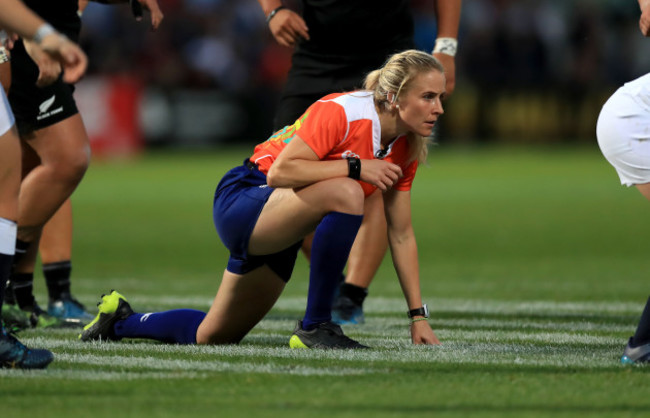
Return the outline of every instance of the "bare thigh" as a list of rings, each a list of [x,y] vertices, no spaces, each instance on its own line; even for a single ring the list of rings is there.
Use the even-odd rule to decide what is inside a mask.
[[[55,167],[55,177],[61,181],[78,181],[83,175],[89,163],[90,157],[90,149],[89,140],[80,114],[76,114],[50,126],[38,130],[23,138],[24,143],[34,150],[40,160],[40,165]]]
[[[283,290],[285,283],[265,265],[243,275],[237,275],[226,270],[214,301],[209,311],[197,330],[197,344],[236,344],[265,316],[275,303]]]
[[[82,178],[89,163],[90,151],[87,135],[80,115],[76,114],[51,126],[38,130],[22,140],[34,153],[24,153],[30,157],[28,164],[36,165],[25,176],[20,187],[20,209],[18,221],[19,225],[19,238],[26,241],[34,241],[40,233],[40,229],[54,214],[63,203],[73,192]]]
[[[14,221],[17,221],[18,211],[18,198],[20,183],[20,171],[21,163],[20,159],[21,151],[17,132],[14,126],[4,134],[0,136],[0,217]]]
[[[327,213],[334,211],[358,215],[363,214],[364,198],[362,187],[355,181],[347,178],[336,178],[319,182],[300,189],[275,189],[264,207],[255,226],[249,242],[249,253],[256,255],[271,254],[287,248],[300,240],[316,228],[318,224]]]

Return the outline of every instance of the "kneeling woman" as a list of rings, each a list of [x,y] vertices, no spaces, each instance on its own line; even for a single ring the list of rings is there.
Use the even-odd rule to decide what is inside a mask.
[[[134,313],[124,298],[117,291],[103,297],[96,319],[84,328],[81,340],[136,338],[149,338],[172,343],[227,344],[238,343],[271,309],[291,275],[301,240],[315,230],[311,256],[309,289],[305,317],[297,324],[289,346],[296,348],[367,348],[342,334],[341,328],[330,322],[333,297],[363,217],[364,199],[378,189],[382,190],[388,229],[388,236],[394,264],[411,316],[411,337],[414,344],[435,344],[440,343],[426,320],[427,313],[421,299],[416,241],[411,223],[410,190],[419,163],[427,157],[427,141],[438,118],[443,113],[441,97],[446,88],[442,65],[431,55],[413,49],[392,55],[383,67],[367,75],[363,91],[331,94],[314,103],[294,125],[285,128],[255,148],[254,154],[241,165],[228,172],[217,187],[214,203],[214,222],[219,235],[231,254],[219,290],[208,313],[183,309],[145,315]]]

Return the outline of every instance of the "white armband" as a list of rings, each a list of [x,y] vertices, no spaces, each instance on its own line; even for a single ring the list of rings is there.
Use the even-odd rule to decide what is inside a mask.
[[[44,38],[49,35],[57,32],[50,24],[46,23],[43,23],[37,30],[32,40],[37,44],[40,45]]]
[[[457,39],[453,38],[443,37],[436,39],[434,48],[432,52],[435,53],[440,53],[452,56],[452,57],[456,55],[458,43]]]

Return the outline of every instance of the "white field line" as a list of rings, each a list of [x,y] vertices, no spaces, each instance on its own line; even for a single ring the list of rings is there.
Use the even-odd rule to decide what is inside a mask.
[[[443,344],[434,348],[410,345],[407,321],[402,318],[403,302],[400,298],[369,298],[366,310],[369,314],[365,325],[344,327],[348,335],[372,346],[373,350],[349,351],[291,350],[286,346],[296,321],[272,316],[262,321],[238,346],[185,346],[161,344],[142,340],[118,343],[84,343],[69,338],[80,331],[71,329],[24,332],[19,338],[29,346],[47,348],[55,352],[56,363],[84,366],[80,369],[63,370],[53,366],[46,372],[28,372],[0,370],[0,377],[44,377],[56,379],[101,380],[157,379],[179,378],[188,379],[211,376],[217,373],[259,373],[297,375],[353,375],[373,373],[400,373],[396,364],[412,364],[425,368],[443,364],[467,364],[546,367],[588,369],[616,368],[626,341],[613,335],[633,331],[633,326],[627,327],[607,320],[606,316],[637,315],[643,306],[632,303],[578,302],[509,302],[478,300],[434,300],[432,321]],[[178,298],[134,297],[129,298],[133,306],[154,306],[166,309],[186,306],[207,308],[210,298],[196,297]],[[303,311],[305,302],[303,298],[282,298],[276,306],[280,309]],[[473,313],[472,318],[435,318],[435,312]],[[482,314],[512,315],[513,318],[481,318]],[[520,319],[516,315],[533,315],[534,320]],[[381,317],[371,313],[393,313],[397,315]],[[570,316],[569,322],[556,318],[563,315]],[[590,323],[589,315],[600,317]],[[549,319],[536,318],[543,314]]]
[[[173,370],[177,372],[219,372],[250,373],[307,375],[356,375],[368,373],[364,369],[344,368],[318,368],[301,365],[282,365],[270,363],[266,364],[257,362],[241,362],[233,363],[216,360],[210,360],[164,359],[151,357],[121,356],[103,356],[91,354],[70,354],[62,353],[56,355],[56,360],[61,362],[101,366],[168,371]]]
[[[116,372],[101,370],[74,370],[56,369],[52,367],[46,370],[32,370],[26,371],[20,370],[0,369],[0,378],[29,378],[41,380],[46,379],[74,380],[91,381],[114,381],[137,380],[148,379],[152,380],[183,379],[195,379],[209,377],[208,373],[185,372],[181,373],[176,372],[134,372],[128,371]]]
[[[143,342],[123,343],[84,343],[67,340],[54,340],[41,337],[25,340],[28,344],[53,350],[59,361],[109,366],[120,365],[164,370],[183,369],[199,372],[214,372],[218,371],[302,374],[306,375],[382,373],[387,365],[398,363],[414,363],[422,366],[440,364],[526,365],[564,367],[569,366],[582,369],[605,368],[615,367],[623,347],[619,343],[603,348],[586,346],[578,347],[567,347],[553,343],[554,339],[549,339],[547,345],[538,345],[527,343],[505,343],[501,340],[469,342],[445,342],[442,346],[434,347],[413,346],[407,340],[376,338],[361,341],[372,344],[375,350],[349,351],[293,350],[286,347],[270,347],[260,345],[271,341],[286,339],[286,335],[258,335],[247,338],[240,346],[183,346]],[[336,360],[336,365],[347,364],[343,369],[334,368],[329,362],[320,367],[313,363],[304,369],[299,363],[291,366],[273,364],[274,359],[289,359],[297,361]],[[183,356],[179,361],[151,356]],[[201,356],[201,360],[187,360],[183,358],[194,355]],[[228,359],[247,359],[244,363],[228,362]],[[214,360],[204,360],[205,356],[215,356]],[[361,362],[365,365],[357,370],[357,362]],[[81,353],[91,350],[93,354]],[[379,366],[382,370],[372,369]]]
[[[549,314],[554,316],[565,315],[572,315],[581,316],[609,314],[632,315],[640,315],[644,303],[603,301],[595,302],[514,301],[459,299],[448,299],[426,298],[431,312],[450,312],[486,314],[536,315]],[[167,308],[174,307],[195,307],[201,309],[208,309],[212,302],[214,295],[178,297],[174,296],[160,297],[156,296],[130,295],[126,295],[134,309],[138,310],[138,306]],[[407,309],[403,298],[387,298],[370,296],[364,305],[365,310],[369,313],[390,313],[401,314]],[[281,296],[275,306],[275,309],[303,311],[306,304],[306,297],[297,297]],[[94,296],[84,295],[84,300],[99,300],[99,295]]]
[[[462,329],[483,329],[485,333],[494,332],[505,332],[505,329],[516,330],[524,334],[541,331],[552,331],[574,333],[601,332],[611,333],[616,332],[634,332],[634,325],[605,324],[588,322],[536,321],[517,320],[505,319],[501,320],[495,319],[441,319],[431,318],[430,322],[434,328],[447,330]],[[394,333],[395,329],[408,328],[408,319],[380,317],[366,317],[366,322],[361,325],[346,325],[342,327],[347,331],[363,334]],[[255,328],[259,330],[279,330],[283,329],[291,331],[295,325],[295,320],[273,319],[262,320]]]
[[[634,327],[614,326],[598,326],[599,324],[576,323],[566,324],[559,323],[541,324],[533,329],[526,329],[526,321],[515,321],[516,325],[509,326],[510,321],[506,320],[502,321],[489,320],[490,327],[507,329],[481,329],[482,320],[475,321],[463,321],[464,328],[455,329],[453,323],[447,324],[444,320],[442,326],[433,326],[437,336],[444,342],[511,342],[556,345],[576,345],[595,346],[625,344],[624,339],[608,335],[590,334],[595,331],[604,332],[633,333]],[[385,341],[396,340],[408,344],[409,339],[408,322],[402,319],[388,318],[369,318],[365,324],[352,326],[348,325],[343,327],[347,335],[353,338],[370,343],[375,347],[393,348],[386,345]],[[295,323],[293,320],[279,319],[267,319],[260,322],[246,338],[245,341],[256,335],[269,336],[273,333],[277,338],[276,344],[284,344],[288,342]],[[78,334],[79,330],[60,329],[56,330],[48,330],[47,334],[60,336]],[[475,322],[479,325],[471,326]]]

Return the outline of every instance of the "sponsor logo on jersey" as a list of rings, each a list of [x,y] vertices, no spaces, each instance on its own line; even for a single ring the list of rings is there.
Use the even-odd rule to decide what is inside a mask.
[[[63,111],[63,105],[50,111],[50,107],[55,103],[56,95],[53,95],[52,97],[46,100],[39,105],[39,113],[37,116],[37,120],[41,120],[59,113]]]
[[[149,312],[151,313],[146,313],[140,318],[140,322],[145,322],[153,313]]]
[[[276,142],[281,141],[285,143],[289,143],[294,136],[296,131],[300,128],[306,119],[310,112],[308,111],[292,125],[285,127],[277,132],[267,140],[269,141]]]

